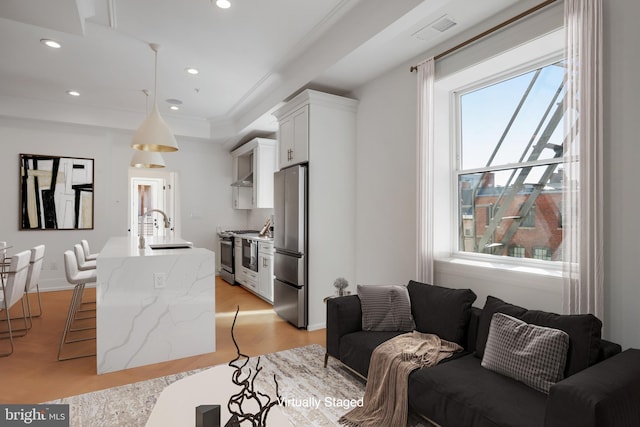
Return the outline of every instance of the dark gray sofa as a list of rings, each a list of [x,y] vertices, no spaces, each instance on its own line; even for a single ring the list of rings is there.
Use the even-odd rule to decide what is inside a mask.
[[[600,339],[601,322],[592,315],[563,316],[519,307],[489,296],[483,310],[471,306],[476,298],[472,291],[433,286],[411,281],[408,287],[416,330],[427,333],[434,333],[445,339],[460,343],[466,349],[434,367],[416,370],[409,377],[409,409],[442,427],[493,426],[570,427],[609,427],[640,426],[640,350],[632,349],[621,352],[620,345]],[[548,395],[513,379],[483,368],[481,362],[491,316],[496,312],[504,313],[529,323],[564,330],[570,338],[564,379],[552,386]],[[362,308],[357,294],[327,300],[326,353],[366,378],[371,354],[377,345],[406,331],[380,332],[362,330]]]

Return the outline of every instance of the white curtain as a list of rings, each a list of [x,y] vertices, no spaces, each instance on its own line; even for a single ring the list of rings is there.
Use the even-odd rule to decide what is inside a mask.
[[[567,49],[567,106],[566,127],[568,131],[568,140],[565,146],[565,196],[563,206],[563,251],[565,270],[565,282],[563,300],[565,313],[592,313],[603,321],[603,278],[603,190],[602,57],[602,0],[565,0],[565,22]]]
[[[417,234],[417,269],[416,276],[417,280],[426,283],[433,284],[434,269],[433,264],[433,221],[434,203],[433,166],[434,162],[433,155],[433,140],[434,104],[433,99],[435,66],[434,68],[434,58],[430,58],[417,65],[417,160]]]

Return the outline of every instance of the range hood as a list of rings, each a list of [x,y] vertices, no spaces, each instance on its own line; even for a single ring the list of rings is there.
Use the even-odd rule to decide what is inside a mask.
[[[231,186],[234,187],[252,187],[253,185],[253,172],[250,172],[249,174],[232,183]]]

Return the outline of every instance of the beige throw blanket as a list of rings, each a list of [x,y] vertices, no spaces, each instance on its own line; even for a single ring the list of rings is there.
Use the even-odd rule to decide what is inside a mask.
[[[412,371],[419,368],[432,366],[456,352],[461,351],[462,347],[455,343],[442,340],[436,335],[414,331],[393,338],[381,344],[374,349],[371,359],[365,393],[363,400],[363,406],[355,408],[340,418],[339,423],[352,427],[396,427],[406,427],[408,414],[408,377]]]

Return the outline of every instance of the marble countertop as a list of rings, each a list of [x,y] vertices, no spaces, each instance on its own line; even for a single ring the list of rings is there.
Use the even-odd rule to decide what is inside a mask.
[[[273,242],[274,239],[271,237],[261,236],[257,233],[234,233],[234,237],[242,238],[260,241],[267,242]]]
[[[192,244],[190,242],[178,237],[146,237],[145,249],[138,249],[138,236],[123,236],[121,237],[114,237],[110,238],[100,252],[98,258],[131,257],[152,256],[177,255],[194,252],[205,251],[209,251],[208,249],[191,247],[193,248],[169,249],[152,249],[149,245],[158,244]]]

